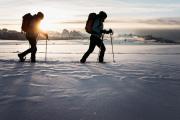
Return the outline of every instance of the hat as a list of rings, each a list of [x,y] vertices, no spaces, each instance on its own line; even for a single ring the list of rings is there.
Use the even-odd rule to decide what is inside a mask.
[[[107,14],[103,11],[100,11],[99,14],[99,16],[103,18],[107,18]]]
[[[44,14],[42,12],[38,12],[37,15],[39,18],[43,19],[44,18]]]

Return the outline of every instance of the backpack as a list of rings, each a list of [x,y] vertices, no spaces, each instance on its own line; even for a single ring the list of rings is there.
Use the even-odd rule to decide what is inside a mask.
[[[23,18],[22,23],[21,30],[25,32],[28,32],[30,28],[30,24],[33,18],[33,16],[29,13],[25,14],[22,18]]]
[[[94,22],[97,16],[97,14],[95,13],[90,13],[88,17],[88,21],[87,19],[85,28],[86,32],[92,34],[93,30],[92,30]]]

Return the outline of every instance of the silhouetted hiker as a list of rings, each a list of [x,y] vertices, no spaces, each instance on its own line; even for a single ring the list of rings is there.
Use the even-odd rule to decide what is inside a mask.
[[[109,30],[108,31],[103,29],[103,23],[107,17],[107,15],[104,11],[100,11],[99,14],[96,15],[96,13],[90,13],[88,19],[88,20],[86,24],[86,28],[85,28],[87,32],[91,34],[90,39],[90,41],[89,48],[80,61],[81,63],[85,63],[87,58],[88,58],[89,55],[93,52],[95,47],[96,47],[96,45],[100,48],[99,61],[101,63],[105,62],[104,61],[104,54],[106,49],[104,45],[103,40],[101,38],[103,33],[106,34],[112,33],[112,30],[111,29]]]
[[[36,13],[38,14],[33,15],[33,16],[29,13],[23,16],[23,20],[21,30],[22,28],[22,31],[26,33],[26,37],[29,42],[29,43],[31,47],[31,48],[28,49],[22,53],[18,54],[18,56],[21,62],[24,62],[25,60],[25,56],[30,53],[31,53],[31,62],[36,62],[36,56],[37,46],[36,48],[37,42],[37,38],[39,33],[40,33],[46,36],[47,40],[48,38],[48,34],[41,31],[39,27],[39,25],[41,21],[44,17],[43,13],[41,12]]]

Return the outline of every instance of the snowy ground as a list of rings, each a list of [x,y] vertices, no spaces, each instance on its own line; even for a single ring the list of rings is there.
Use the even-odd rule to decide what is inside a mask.
[[[86,41],[85,43],[81,43],[73,41],[53,41],[49,42],[48,51],[48,61],[44,63],[44,41],[39,42],[37,57],[38,62],[34,64],[28,62],[22,63],[17,62],[17,51],[22,51],[28,47],[27,42],[17,42],[15,43],[11,41],[3,42],[1,40],[0,49],[0,120],[180,120],[180,45],[174,45],[115,45],[115,55],[116,63],[112,63],[111,46],[107,44],[107,53],[105,57],[107,64],[100,64],[96,63],[98,48],[90,57],[87,64],[82,64],[78,63],[79,60],[88,47]]]

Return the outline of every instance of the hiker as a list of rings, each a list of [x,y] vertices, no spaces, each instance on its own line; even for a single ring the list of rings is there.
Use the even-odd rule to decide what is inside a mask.
[[[91,34],[90,39],[89,49],[87,51],[83,56],[81,60],[80,61],[81,63],[85,63],[87,58],[88,58],[89,55],[93,52],[95,47],[96,47],[96,45],[100,48],[99,61],[101,63],[105,62],[104,61],[104,54],[106,49],[104,43],[103,44],[103,39],[101,39],[102,35],[103,34],[107,34],[112,33],[112,31],[110,28],[108,31],[103,29],[103,23],[107,17],[107,15],[104,11],[100,11],[99,14],[96,15],[95,13],[90,13],[88,20],[90,19],[94,19],[93,22],[91,20],[90,23],[88,23],[88,21],[87,20],[86,27],[86,31]],[[90,24],[91,24],[93,25],[87,25]],[[91,27],[93,28],[90,28]]]
[[[37,42],[37,38],[39,33],[43,34],[48,40],[48,34],[40,30],[39,26],[41,21],[44,17],[43,13],[41,12],[36,13],[38,14],[33,15],[33,16],[29,13],[23,16],[23,17],[22,27],[21,28],[23,32],[25,32],[26,37],[29,42],[30,46],[30,48],[23,52],[19,54],[18,55],[19,58],[21,62],[24,62],[26,58],[24,57],[28,54],[31,53],[31,62],[36,62],[36,56],[37,46],[36,48]]]

